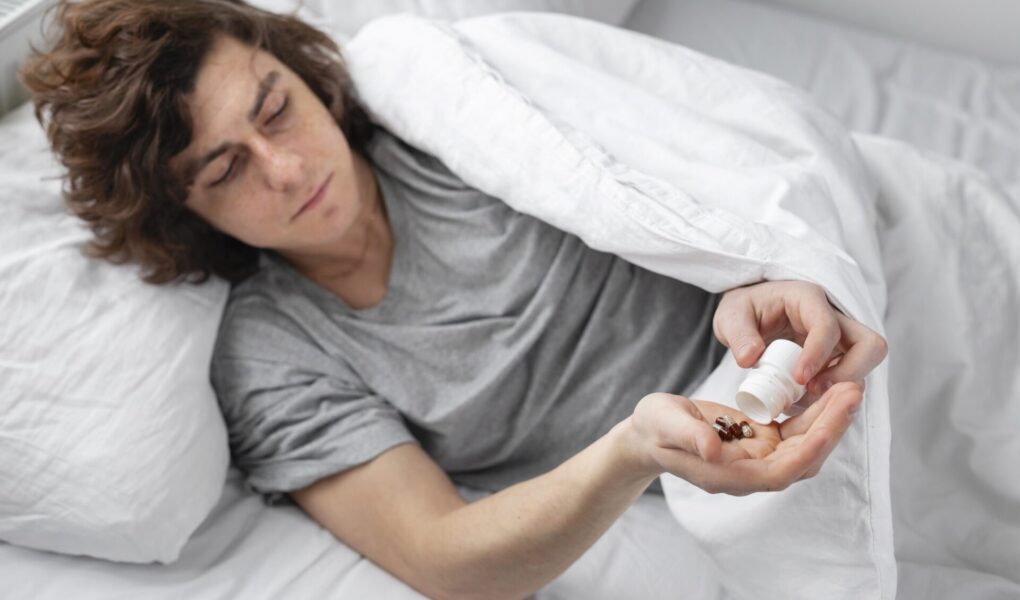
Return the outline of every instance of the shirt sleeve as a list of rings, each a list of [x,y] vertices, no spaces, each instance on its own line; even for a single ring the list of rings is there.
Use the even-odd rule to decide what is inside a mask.
[[[289,502],[285,494],[368,461],[396,445],[416,442],[399,413],[389,402],[355,382],[343,361],[327,355],[297,328],[288,326],[287,318],[266,311],[254,312],[250,310],[231,312],[229,308],[224,318],[212,363],[211,377],[227,427],[233,461],[246,475],[247,488],[265,495],[270,505]]]

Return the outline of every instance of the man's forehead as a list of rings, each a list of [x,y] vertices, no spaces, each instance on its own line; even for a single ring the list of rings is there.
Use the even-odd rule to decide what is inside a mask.
[[[251,114],[253,107],[268,91],[280,76],[280,70],[270,55],[230,38],[221,38],[214,45],[198,74],[194,91],[186,97],[192,123],[192,140],[188,147],[172,161],[180,166],[184,177],[188,178],[203,156],[225,141],[234,125],[253,120],[255,115]]]
[[[260,81],[274,68],[275,62],[269,54],[230,38],[220,38],[205,59],[196,79],[196,86],[189,99],[193,109],[215,106],[217,100],[241,101],[255,93]]]

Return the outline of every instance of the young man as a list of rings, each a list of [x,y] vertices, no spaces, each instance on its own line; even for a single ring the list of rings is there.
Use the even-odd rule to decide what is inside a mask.
[[[887,354],[882,337],[834,310],[819,287],[799,282],[765,282],[715,295],[630,265],[470,188],[436,160],[373,125],[356,101],[337,49],[327,37],[294,19],[266,13],[237,2],[93,0],[58,8],[61,38],[24,70],[55,150],[69,170],[68,205],[94,227],[97,255],[143,264],[152,283],[216,274],[234,282],[213,362],[212,376],[230,432],[233,455],[253,488],[274,500],[288,496],[343,541],[430,597],[526,597],[566,570],[662,472],[675,474],[711,492],[738,494],[781,489],[816,473],[849,424],[863,394],[859,383]],[[727,407],[685,397],[732,347],[741,366],[751,366],[771,339],[791,338],[805,346],[796,376],[819,401],[782,425],[754,426],[755,437],[723,443],[709,425],[720,415],[743,416]],[[489,489],[494,494],[469,505],[458,493],[453,482]]]

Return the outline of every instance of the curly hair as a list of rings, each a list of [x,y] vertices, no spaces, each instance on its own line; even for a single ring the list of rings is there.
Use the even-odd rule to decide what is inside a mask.
[[[36,117],[45,127],[51,147],[67,170],[64,193],[68,208],[89,225],[94,237],[86,247],[86,254],[120,264],[130,262],[142,265],[142,280],[155,285],[183,280],[201,284],[212,274],[237,283],[257,270],[259,250],[216,230],[184,205],[187,192],[184,181],[169,171],[169,159],[184,150],[192,141],[191,120],[184,97],[193,91],[202,62],[218,35],[227,35],[272,54],[304,80],[332,114],[353,150],[362,153],[374,130],[367,113],[358,102],[338,47],[328,36],[292,16],[278,15],[249,6],[240,0],[61,0],[55,7],[51,24],[60,28],[49,51],[35,51],[20,73],[33,98]]]

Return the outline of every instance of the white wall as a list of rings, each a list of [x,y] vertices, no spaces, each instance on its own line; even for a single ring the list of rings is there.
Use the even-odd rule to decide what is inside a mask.
[[[766,3],[786,6],[805,12],[813,13],[929,44],[1020,65],[1020,0],[757,0]]]

